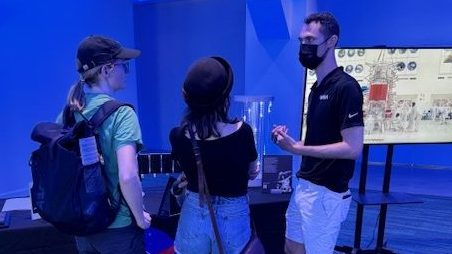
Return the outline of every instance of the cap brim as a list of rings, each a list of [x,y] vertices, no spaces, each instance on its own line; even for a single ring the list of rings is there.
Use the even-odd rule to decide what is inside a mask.
[[[141,51],[136,49],[126,48],[121,48],[121,49],[120,53],[114,58],[125,59],[132,59],[138,57],[141,53]]]

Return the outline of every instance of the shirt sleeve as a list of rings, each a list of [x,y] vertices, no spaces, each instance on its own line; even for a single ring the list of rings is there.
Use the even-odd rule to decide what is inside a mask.
[[[341,130],[357,126],[364,126],[363,116],[363,112],[362,108],[363,106],[363,95],[359,85],[356,81],[354,82],[350,82],[344,85],[341,89],[338,100],[338,114]]]
[[[129,144],[135,144],[138,152],[143,148],[142,135],[138,118],[134,110],[130,107],[126,106],[123,106],[118,109],[116,117],[114,126],[113,141],[113,147],[115,151],[116,151],[123,146]]]
[[[246,140],[247,149],[249,156],[249,158],[250,162],[255,161],[257,158],[257,153],[255,141],[252,129],[248,124],[244,123],[242,123],[246,125],[246,132],[245,134],[246,136],[244,140]]]

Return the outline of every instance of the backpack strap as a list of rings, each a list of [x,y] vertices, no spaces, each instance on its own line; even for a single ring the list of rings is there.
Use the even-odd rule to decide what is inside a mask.
[[[109,100],[100,106],[99,108],[89,121],[91,125],[94,129],[97,129],[108,117],[122,106],[128,106],[134,109],[133,105],[115,100]],[[119,200],[112,199],[114,198],[113,197],[111,193],[110,193],[112,205],[117,210],[119,210],[121,202],[123,201],[127,204],[118,183],[117,187],[121,195],[119,199]],[[100,143],[97,143],[98,147],[98,151],[102,154],[102,150],[100,146]],[[103,171],[104,177],[105,175],[105,171]],[[126,206],[129,207],[129,211],[131,211],[129,206],[128,205]]]
[[[104,103],[91,118],[90,122],[93,128],[96,129],[113,113],[120,107],[123,106],[128,106],[134,109],[134,107],[130,104],[113,100],[111,100]]]
[[[74,126],[74,125],[76,122],[76,120],[74,114],[70,108],[70,106],[69,105],[65,105],[62,116],[63,122],[64,127],[66,128]]]

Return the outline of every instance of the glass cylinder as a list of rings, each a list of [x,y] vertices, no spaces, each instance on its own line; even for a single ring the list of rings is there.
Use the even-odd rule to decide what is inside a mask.
[[[259,175],[257,176],[255,180],[250,180],[248,186],[253,187],[261,186],[262,182],[262,167],[263,157],[266,153],[266,146],[267,148],[269,143],[270,137],[270,114],[272,110],[272,104],[274,97],[272,96],[253,96],[237,95],[233,97],[234,101],[240,103],[240,114],[243,120],[250,125],[253,131],[258,157],[257,161],[257,165],[260,171]]]

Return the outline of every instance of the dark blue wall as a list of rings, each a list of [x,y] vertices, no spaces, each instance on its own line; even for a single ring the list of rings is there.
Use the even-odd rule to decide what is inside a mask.
[[[301,102],[303,91],[303,69],[298,60],[298,50],[299,46],[298,39],[299,30],[305,13],[305,0],[283,1],[273,1],[247,0],[246,38],[245,93],[249,95],[270,95],[274,96],[272,111],[269,120],[271,124],[284,124],[288,126],[290,133],[293,137],[299,137],[299,132],[301,109]],[[284,152],[267,139],[266,153],[271,154],[279,154]],[[297,156],[294,160],[294,166],[298,168],[299,162]],[[265,137],[270,138],[269,131]]]
[[[318,10],[332,12],[337,18],[341,26],[340,46],[372,46],[376,45],[401,46],[452,46],[452,37],[450,33],[452,25],[452,18],[450,14],[450,10],[452,6],[452,2],[448,0],[413,0],[409,1],[401,0],[388,0],[370,1],[348,0],[322,0],[318,2]]]
[[[75,69],[75,54],[79,41],[90,34],[99,34],[108,35],[115,38],[127,46],[133,46],[133,35],[132,2],[128,0],[108,1],[110,0],[47,1],[1,0],[0,5],[0,57],[1,61],[0,76],[1,99],[0,104],[0,197],[22,195],[27,193],[28,184],[31,178],[28,162],[31,151],[38,146],[30,140],[30,135],[33,125],[39,121],[54,121],[57,115],[63,106],[70,85],[78,78]],[[136,104],[136,90],[135,75],[133,71],[130,76],[127,89],[120,93],[118,97]]]
[[[140,106],[140,119],[142,126],[145,144],[147,149],[170,149],[168,135],[171,128],[179,124],[185,106],[182,99],[181,88],[187,70],[191,63],[200,57],[216,55],[222,56],[230,62],[234,71],[235,82],[232,93],[243,93],[244,88],[245,22],[245,2],[241,0],[188,0],[186,1],[174,1],[155,3],[136,4],[134,8],[135,36],[136,46],[143,50],[143,57],[138,60],[138,99]]]

